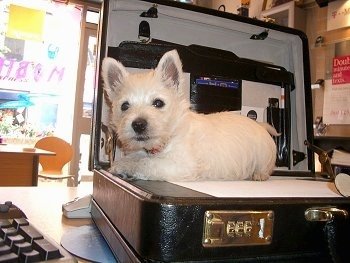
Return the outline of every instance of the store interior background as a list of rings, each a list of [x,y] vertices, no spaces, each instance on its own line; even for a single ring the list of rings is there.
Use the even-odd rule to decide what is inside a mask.
[[[75,186],[80,180],[91,180],[92,173],[88,169],[92,106],[95,86],[94,81],[98,23],[99,19],[100,1],[61,1],[39,0],[2,0],[0,6],[0,134],[4,143],[33,147],[36,141],[42,137],[53,135],[60,137],[72,144],[75,150],[72,161],[64,169],[66,173],[78,175],[75,181],[68,183]]]
[[[69,173],[78,175],[78,180],[71,184],[76,185],[78,181],[91,180],[92,174],[88,167],[91,121],[94,91],[96,87],[95,78],[95,69],[98,25],[101,0],[90,1],[70,0],[0,0],[0,134],[6,143],[27,145],[32,146],[40,137],[53,134],[64,139],[73,145],[75,152],[72,162],[65,168]],[[349,26],[327,31],[327,6],[322,7],[314,0],[283,1],[290,4],[286,11],[281,11],[282,17],[276,22],[305,31],[309,41],[311,79],[313,83],[317,80],[330,78],[332,61],[333,56],[350,55],[350,30]],[[282,5],[267,7],[277,1],[267,0],[198,0],[196,1],[181,1],[236,14],[241,6],[248,3],[250,17],[262,19],[264,12],[272,11]],[[324,89],[313,90],[313,99],[314,117],[322,116]],[[328,136],[350,136],[349,125],[329,125]],[[319,46],[316,41],[321,36],[322,42]],[[334,2],[347,2],[339,0]],[[348,15],[350,21],[350,11]]]

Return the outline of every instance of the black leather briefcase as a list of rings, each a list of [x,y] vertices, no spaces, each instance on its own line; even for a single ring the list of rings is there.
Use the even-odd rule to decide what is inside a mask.
[[[350,204],[347,198],[339,197],[331,183],[320,182],[303,179],[286,179],[274,178],[266,182],[213,182],[211,187],[221,192],[231,187],[231,197],[220,197],[204,193],[199,190],[208,188],[208,184],[201,188],[206,183],[199,183],[194,190],[188,187],[196,183],[184,183],[184,186],[167,182],[137,181],[129,183],[101,170],[94,175],[94,183],[92,213],[93,219],[107,241],[119,262],[293,262],[349,262],[348,242],[350,229],[348,215]]]
[[[102,81],[99,74],[94,115],[94,142],[92,146],[94,175],[92,217],[119,262],[350,262],[349,242],[350,226],[349,216],[350,200],[339,194],[332,181],[322,180],[315,175],[314,166],[311,89],[308,42],[304,33],[294,29],[223,12],[170,1],[104,0],[102,29],[100,36],[99,68],[103,58],[107,56],[114,57],[133,70],[141,70],[155,67],[163,53],[176,48],[182,60],[188,86],[188,94],[193,110],[205,113],[224,110],[237,111],[243,114],[274,125],[281,134],[276,140],[278,153],[274,175],[267,182],[240,181],[220,182],[188,182],[126,181],[108,172],[110,163],[119,158],[118,137],[109,126],[108,106],[103,96]],[[219,87],[207,88],[208,84],[199,83],[197,79],[214,79],[234,83],[238,88],[235,93],[222,95]]]

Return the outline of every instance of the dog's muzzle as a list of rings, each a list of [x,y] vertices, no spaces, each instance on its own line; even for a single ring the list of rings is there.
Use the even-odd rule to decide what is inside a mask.
[[[142,134],[146,131],[147,127],[147,121],[145,119],[141,118],[138,118],[134,120],[131,125],[134,131],[138,134]]]

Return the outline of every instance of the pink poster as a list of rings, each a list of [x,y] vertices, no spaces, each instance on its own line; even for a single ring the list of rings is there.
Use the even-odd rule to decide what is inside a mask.
[[[350,83],[350,57],[348,54],[347,56],[335,57],[333,58],[332,75],[332,85],[336,85],[341,84]]]
[[[324,98],[323,115],[323,119],[324,123],[329,124],[350,124],[350,84],[344,84],[332,85],[330,80],[326,80],[325,83]]]

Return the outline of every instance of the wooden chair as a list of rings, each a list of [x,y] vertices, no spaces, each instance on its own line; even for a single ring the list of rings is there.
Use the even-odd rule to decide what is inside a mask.
[[[52,180],[56,180],[74,178],[74,175],[64,174],[62,169],[66,164],[72,160],[73,152],[73,148],[69,143],[62,139],[54,136],[46,137],[41,139],[36,142],[35,147],[36,148],[49,151],[57,153],[54,155],[49,155],[45,156],[43,155],[39,157],[39,162],[42,168],[39,172],[38,177],[44,178]]]

